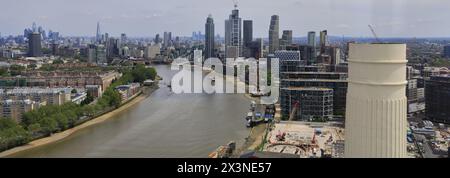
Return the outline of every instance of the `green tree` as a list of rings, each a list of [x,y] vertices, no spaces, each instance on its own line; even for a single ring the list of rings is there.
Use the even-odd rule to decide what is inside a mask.
[[[11,119],[0,118],[0,151],[5,150],[10,148],[28,143],[31,138],[30,134],[21,126]]]
[[[28,131],[34,134],[39,133],[41,131],[41,127],[40,124],[36,123],[29,125],[27,129]]]
[[[60,59],[55,59],[52,64],[64,64],[64,61]]]
[[[70,125],[69,120],[67,116],[61,113],[59,113],[55,115],[53,119],[55,119],[58,125],[58,127],[60,130],[64,130],[68,128],[69,128]]]
[[[119,107],[121,103],[121,98],[122,100],[121,96],[118,91],[114,90],[110,88],[106,92],[105,90],[105,95],[107,95],[109,100],[108,101],[108,106],[115,107]]]
[[[44,134],[49,135],[56,131],[58,128],[58,123],[54,120],[55,119],[50,117],[46,117],[41,120],[40,120],[39,124],[41,125],[42,130]]]
[[[13,76],[21,75],[22,73],[25,69],[25,67],[19,65],[13,64],[15,65],[11,65],[9,71],[10,69],[10,74]]]
[[[41,66],[40,70],[47,71],[52,71],[56,69],[53,65],[45,64]]]
[[[94,101],[94,97],[89,93],[88,92],[86,99],[81,102],[81,105],[87,105],[93,102]]]
[[[35,64],[30,64],[28,67],[33,70],[35,70],[37,67],[37,65]]]
[[[0,76],[7,76],[8,74],[8,73],[7,69],[3,68],[0,68]]]
[[[148,79],[150,79],[154,80],[156,77],[157,73],[155,69],[153,68],[146,68],[145,65],[141,64],[139,64],[135,66],[135,67],[131,72],[133,78],[133,82],[137,82],[141,83]]]

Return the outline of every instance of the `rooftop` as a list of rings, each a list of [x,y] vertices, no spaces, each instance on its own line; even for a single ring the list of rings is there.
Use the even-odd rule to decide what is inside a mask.
[[[290,90],[305,91],[332,91],[334,90],[329,88],[313,87],[288,87],[286,88],[280,88],[283,90]]]

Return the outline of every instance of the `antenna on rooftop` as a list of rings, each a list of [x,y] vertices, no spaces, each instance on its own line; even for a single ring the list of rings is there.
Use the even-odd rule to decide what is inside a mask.
[[[238,8],[238,1],[237,0],[233,0],[235,10],[236,9]]]

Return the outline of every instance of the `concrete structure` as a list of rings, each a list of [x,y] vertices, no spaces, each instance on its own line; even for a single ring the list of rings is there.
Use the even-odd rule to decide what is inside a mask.
[[[45,103],[40,103],[29,100],[13,100],[9,99],[7,100],[1,100],[0,103],[0,119],[5,118],[10,118],[16,121],[16,122],[20,122],[23,114],[24,113],[31,111],[38,108],[43,105],[45,105]]]
[[[225,43],[226,47],[225,52],[227,58],[233,58],[240,57],[242,53],[242,30],[241,26],[242,24],[242,20],[239,16],[239,10],[237,9],[237,5],[235,5],[235,9],[233,10],[231,15],[228,17],[230,18],[225,21]],[[228,52],[230,50],[233,52]]]
[[[107,64],[107,50],[105,46],[105,45],[100,44],[98,45],[91,44],[90,46],[89,44],[87,51],[88,63],[94,64],[103,65]]]
[[[172,44],[172,33],[170,32],[164,32],[163,41],[163,47],[166,48],[171,46]]]
[[[281,88],[281,98],[283,98],[282,102],[287,102],[280,104],[288,109],[282,108],[287,111],[290,111],[289,114],[291,113],[293,109],[298,109],[293,119],[298,120],[308,121],[316,119],[322,119],[327,120],[332,119],[333,115],[333,89],[328,88],[306,87],[289,87],[285,88]],[[293,108],[297,105],[295,104],[298,103],[298,108]]]
[[[300,65],[305,63],[305,61],[302,61],[301,58],[300,51],[293,51],[281,50],[277,50],[279,51],[275,51],[274,54],[275,58],[278,58],[279,60],[280,73],[283,72],[294,72],[298,71],[297,69]]]
[[[205,50],[204,48],[205,54],[205,59],[216,57],[215,52],[215,32],[214,21],[211,15],[209,15],[206,22],[205,27]]]
[[[280,153],[293,155],[299,158],[342,158],[344,154],[344,138],[346,134],[342,123],[336,122],[319,123],[315,122],[301,122],[295,121],[291,122],[283,121],[279,123],[275,123],[273,128],[269,132],[266,139],[267,143],[264,144],[263,151],[268,152]],[[279,137],[280,133],[285,133],[284,137],[281,141]]]
[[[160,54],[161,50],[160,49],[160,45],[158,44],[154,44],[156,45],[150,45],[145,48],[144,54],[144,58],[148,60],[152,60],[156,58],[156,56]]]
[[[80,93],[72,94],[71,98],[71,102],[72,102],[76,104],[81,104],[87,97],[87,93],[83,92],[84,93]]]
[[[264,50],[263,40],[261,38],[257,38],[256,40],[250,42],[250,44],[245,48],[243,56],[246,58],[248,58],[252,57],[256,59],[263,57],[263,48]]]
[[[417,90],[418,90],[417,83],[417,79],[411,79],[406,81],[408,81],[406,92],[407,97],[408,101],[408,103],[413,103],[418,101]]]
[[[31,33],[28,38],[28,57],[38,57],[42,56],[41,45],[41,34],[36,32],[32,33]]]
[[[333,90],[332,94],[333,94],[332,104],[333,108],[333,112],[335,116],[344,116],[345,112],[347,92],[347,73],[332,72],[320,71],[319,67],[315,66],[305,66],[297,68],[298,72],[280,72],[280,88],[291,88],[300,87],[307,88],[311,87],[320,88],[325,88]],[[290,100],[290,93],[285,90],[280,90],[280,100],[282,115],[286,117],[289,115],[291,111],[290,107],[292,104]],[[308,98],[304,98],[305,102],[309,100]]]
[[[253,21],[251,20],[244,20],[243,23],[243,44],[244,48],[249,48],[253,40]]]
[[[83,88],[87,85],[100,85],[103,91],[108,87],[109,87],[113,80],[120,78],[122,74],[114,71],[101,72],[93,71],[86,71],[82,72],[78,71],[57,71],[51,72],[35,71],[31,71],[26,73],[19,77],[4,77],[0,78],[0,87],[14,87],[18,86],[25,87],[48,87],[52,88],[57,87],[62,87]]]
[[[450,72],[448,68],[444,67],[424,67],[423,71],[422,69],[422,74],[425,79],[429,79],[431,76],[435,76],[440,75],[450,74]]]
[[[445,47],[444,45],[443,56],[445,58],[450,58],[450,45],[446,45]]]
[[[286,50],[286,47],[292,45],[293,41],[293,31],[291,30],[284,30],[282,36],[281,40],[280,41],[280,49],[282,50]]]
[[[103,93],[102,91],[102,87],[99,85],[87,85],[85,86],[87,94],[95,98],[97,98],[101,97]]]
[[[406,70],[406,44],[350,44],[349,59],[349,85],[347,99],[345,157],[350,158],[360,157],[383,158],[403,158],[407,156],[407,125]]]
[[[226,49],[226,57],[229,58],[235,58],[240,57],[240,47],[238,46],[228,46]]]
[[[324,30],[320,32],[320,40],[321,54],[325,53],[325,47],[328,46],[328,34],[327,30]]]
[[[202,55],[203,51],[201,50],[194,50],[193,57],[193,61],[199,63],[199,64],[203,64],[203,53]]]
[[[427,118],[431,121],[450,124],[450,75],[444,75],[440,76],[433,76],[428,80],[426,80],[425,91],[426,114]]]
[[[35,101],[39,103],[41,103],[45,102],[49,105],[61,105],[65,103],[70,101],[71,97],[70,93],[72,89],[73,88],[13,88],[15,89],[8,90],[0,89],[0,98],[3,100],[15,100],[13,101],[28,100]]]
[[[269,30],[269,53],[272,54],[276,51],[279,50],[280,45],[279,40],[279,16],[277,15],[273,15],[271,18]]]
[[[308,31],[308,45],[314,47],[316,47],[316,33],[314,31],[310,31],[309,33]]]
[[[317,55],[316,48],[316,33],[314,31],[310,31],[309,33],[308,31],[308,45],[304,47],[305,52],[307,52],[304,54],[309,54],[307,60],[309,61],[308,64],[311,64],[316,62]]]
[[[107,52],[105,46],[103,45],[98,45],[96,49],[96,63],[99,65],[107,65],[107,60],[106,56]]]
[[[120,42],[121,46],[126,45],[128,41],[127,35],[124,33],[122,33],[120,38]]]
[[[96,37],[96,41],[97,43],[101,43],[101,35],[100,26],[100,22],[97,22],[97,26]]]
[[[127,101],[138,93],[140,88],[140,84],[138,83],[130,83],[132,84],[125,85],[121,85],[116,87],[115,89],[120,93],[122,100],[122,102],[126,102]]]

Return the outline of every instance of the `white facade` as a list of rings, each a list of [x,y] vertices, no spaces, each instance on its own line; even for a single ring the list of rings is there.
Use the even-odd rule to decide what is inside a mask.
[[[401,158],[406,157],[407,148],[406,147],[407,116],[406,79],[406,44],[350,44],[349,59],[349,72],[348,91],[347,96],[345,157],[352,158]]]
[[[160,45],[158,44],[154,44],[156,45],[151,45],[147,46],[144,53],[144,57],[147,59],[152,59],[156,58],[156,56],[160,54]]]
[[[197,62],[199,64],[203,64],[203,57],[202,50],[194,50],[194,52],[193,61]]]

